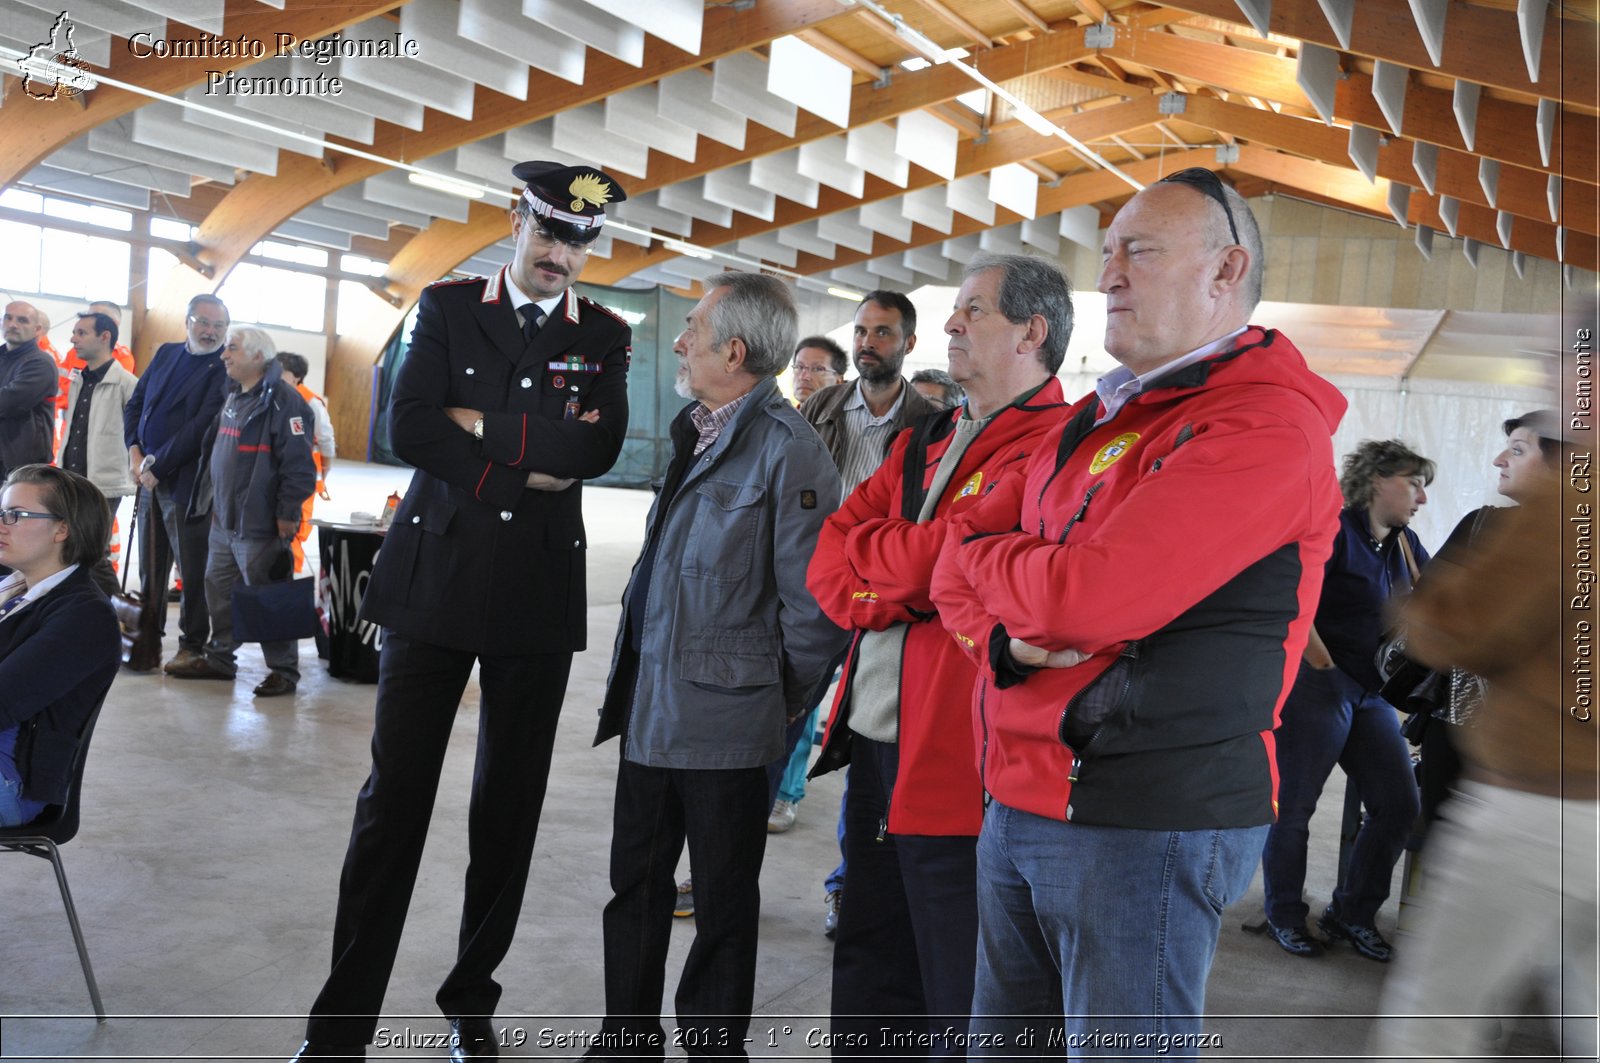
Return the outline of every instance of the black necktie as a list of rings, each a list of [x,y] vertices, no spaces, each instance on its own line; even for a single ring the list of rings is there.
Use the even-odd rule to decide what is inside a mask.
[[[531,345],[541,327],[544,314],[541,308],[531,302],[523,308],[524,317],[522,325],[522,329],[526,343]]]

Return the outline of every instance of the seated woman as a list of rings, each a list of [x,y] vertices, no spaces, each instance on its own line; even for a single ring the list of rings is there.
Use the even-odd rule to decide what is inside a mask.
[[[117,673],[121,652],[119,628],[110,603],[89,576],[96,561],[105,555],[111,519],[106,499],[87,478],[52,466],[33,464],[15,468],[0,489],[0,564],[13,570],[0,577],[0,827],[18,826],[36,819],[46,806],[65,802],[77,750],[89,718]]]

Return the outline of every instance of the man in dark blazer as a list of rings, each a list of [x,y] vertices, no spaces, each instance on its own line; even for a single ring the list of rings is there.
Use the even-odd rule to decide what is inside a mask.
[[[479,665],[480,730],[469,817],[470,860],[456,962],[435,997],[451,1028],[452,1059],[482,1059],[497,1055],[491,1020],[502,989],[491,975],[510,945],[521,905],[572,655],[586,645],[584,531],[579,480],[603,475],[618,457],[626,431],[630,327],[616,315],[571,290],[605,218],[605,207],[626,198],[614,179],[592,167],[521,163],[512,172],[527,185],[510,217],[515,259],[492,276],[436,283],[423,292],[408,355],[397,376],[391,410],[392,447],[417,470],[392,523],[363,602],[363,618],[383,627],[371,773],[360,793],[341,881],[330,974],[312,1009],[299,1059],[360,1057],[376,1026],[416,876],[451,725],[473,666]]]
[[[184,590],[179,612],[179,651],[165,669],[169,674],[204,659],[204,647],[211,633],[204,592],[209,519],[191,520],[188,515],[202,459],[202,440],[222,405],[226,381],[221,352],[230,321],[226,305],[214,295],[204,294],[191,298],[186,312],[186,340],[162,345],[138,381],[124,409],[124,434],[132,475],[141,486],[137,519],[146,548],[141,551],[142,592],[146,601],[164,602],[175,552]],[[166,609],[158,610],[164,634]]]
[[[3,330],[4,345],[0,347],[0,481],[13,469],[28,464],[50,462],[53,453],[54,423],[59,376],[54,360],[38,346],[41,316],[38,310],[27,302],[13,301],[4,307]]]

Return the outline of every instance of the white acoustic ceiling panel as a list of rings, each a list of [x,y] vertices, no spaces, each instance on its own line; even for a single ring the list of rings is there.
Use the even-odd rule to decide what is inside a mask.
[[[732,224],[733,216],[732,208],[723,204],[711,202],[701,195],[702,186],[701,182],[684,182],[659,188],[656,198],[662,207],[725,228]]]
[[[988,176],[988,198],[993,202],[1027,218],[1035,217],[1039,182],[1038,175],[1020,164],[1008,163],[993,169]]]
[[[803,176],[857,198],[863,196],[865,171],[846,160],[846,137],[836,136],[801,144],[798,149],[797,170]]]
[[[866,263],[867,269],[874,274],[900,285],[910,285],[914,279],[913,273],[905,267],[899,255],[892,255],[870,260]]]
[[[794,104],[766,91],[768,62],[760,56],[747,52],[737,52],[716,60],[713,66],[713,102],[742,115],[788,137],[795,136],[797,109]]]
[[[903,188],[908,184],[910,161],[894,152],[897,135],[894,126],[887,123],[875,123],[850,130],[846,135],[846,160],[867,172]]]
[[[702,135],[738,150],[744,150],[747,121],[746,115],[716,103],[712,97],[714,82],[711,74],[699,68],[691,68],[662,79],[658,84],[658,114],[664,119],[692,127]]]
[[[522,13],[527,19],[579,41],[634,67],[642,67],[644,52],[644,30],[592,5],[561,0],[522,0]]]
[[[1099,251],[1101,248],[1099,212],[1092,206],[1084,205],[1063,211],[1060,216],[1059,232],[1062,237],[1093,251]]]
[[[941,280],[947,279],[951,270],[952,263],[940,253],[936,246],[911,248],[903,252],[901,261],[905,267]]]
[[[797,167],[799,162],[798,148],[772,155],[764,156],[751,161],[751,183],[757,187],[808,207],[816,208],[820,189],[817,181],[799,174]]]
[[[587,52],[585,44],[563,34],[549,32],[523,16],[516,6],[501,0],[461,0],[456,30],[461,37],[528,66],[574,84],[583,84]]]
[[[209,108],[208,112],[185,107],[179,109],[181,120],[195,131],[197,136],[208,138],[219,130],[233,136],[314,158],[323,158],[323,149],[288,133],[293,132],[319,139],[323,136],[321,131],[308,128],[294,128],[288,123],[250,112],[240,107],[233,96],[205,96],[203,88],[198,86],[184,91],[183,98]],[[210,112],[238,116],[238,122]],[[195,148],[191,141],[190,150]]]
[[[746,163],[710,173],[703,178],[703,197],[714,203],[721,203],[743,213],[764,221],[771,221],[775,218],[776,196],[772,192],[756,187],[751,180],[751,164]]]
[[[19,183],[39,189],[77,196],[134,210],[148,210],[150,203],[149,190],[96,177],[79,174],[45,165],[40,165],[24,174]]]
[[[648,167],[648,147],[640,142],[608,132],[604,127],[604,104],[592,103],[560,112],[552,118],[552,141],[555,148],[605,168],[642,178],[646,176]]]
[[[184,152],[170,151],[135,142],[131,136],[133,117],[128,115],[104,123],[90,130],[86,138],[87,147],[94,152],[111,158],[141,162],[187,172],[199,177],[226,184],[234,183],[234,171],[231,166],[210,158],[200,158]]]
[[[425,187],[411,182],[404,171],[391,170],[366,179],[361,185],[362,195],[369,201],[455,222],[465,222],[468,217],[471,201],[459,196]]]
[[[686,214],[668,209],[660,205],[656,192],[650,192],[641,195],[633,196],[613,208],[608,212],[632,224],[687,237],[692,231],[693,219]]]
[[[978,234],[969,234],[941,241],[940,248],[941,254],[951,261],[964,266],[982,250]]]
[[[833,258],[837,250],[833,243],[823,239],[817,234],[816,223],[812,221],[788,227],[778,231],[776,235],[779,242],[803,252],[825,258]]]
[[[457,31],[462,16],[460,0],[411,0],[400,8],[400,32],[402,41],[416,41],[416,61],[426,66],[479,84],[519,100],[527,99],[528,69],[525,61],[512,59],[504,54],[462,37]]]
[[[224,16],[225,0],[140,0],[137,5],[166,18],[214,35],[221,35],[224,31]]]
[[[239,109],[271,120],[298,131],[316,135],[333,134],[362,144],[372,144],[375,131],[374,116],[331,104],[322,96],[290,96],[240,95],[232,98]],[[325,68],[317,68],[311,59],[269,59],[250,67],[250,76],[275,77],[314,77]]]
[[[340,95],[324,97],[325,102],[337,108],[346,109],[413,130],[422,130],[425,121],[424,104],[416,100],[402,97],[350,80],[345,80]]]
[[[687,162],[695,161],[698,136],[694,129],[661,115],[659,86],[651,84],[608,96],[604,102],[604,127],[608,133],[639,141],[656,150]]]
[[[428,214],[373,201],[363,197],[361,186],[351,186],[329,194],[322,199],[322,204],[341,211],[363,215],[390,223],[420,229],[424,228],[433,220]]]
[[[700,53],[705,6],[704,0],[640,0],[619,4],[611,0],[583,0],[605,13],[619,16],[646,33],[653,35],[692,55]]]
[[[924,111],[912,111],[896,118],[895,153],[947,180],[955,179],[960,139],[959,130]]]
[[[339,76],[346,80],[431,107],[467,121],[472,117],[475,89],[474,81],[436,69],[409,57],[372,56],[368,57],[341,57],[337,64]],[[345,39],[393,45],[395,24],[381,17],[364,21],[342,31]]]
[[[723,267],[720,263],[695,257],[679,256],[660,263],[658,267],[661,271],[679,279],[676,286],[684,287],[717,273],[722,272]]]
[[[988,228],[979,234],[979,246],[982,251],[1000,254],[1019,254],[1023,252],[1023,244],[1019,225]]]
[[[556,148],[554,142],[554,120],[547,118],[503,133],[503,153],[507,159],[507,168],[521,160],[548,160],[570,165],[584,164],[603,165],[599,159],[562,151]]]
[[[377,239],[387,239],[390,225],[385,221],[337,209],[321,204],[314,204],[304,208],[294,215],[293,220],[328,229],[333,229]]]
[[[459,147],[454,151],[453,166],[456,171],[489,184],[513,189],[520,184],[511,173],[514,161],[505,154],[506,137],[502,134]]]
[[[849,210],[817,218],[817,232],[820,237],[833,243],[869,255],[873,249],[873,232],[861,224],[856,210]]]
[[[792,268],[797,264],[799,253],[797,249],[779,241],[773,232],[757,236],[740,239],[736,244],[737,252],[744,255],[754,257],[769,263]]]
[[[902,213],[908,220],[947,234],[953,226],[953,212],[945,200],[944,188],[930,187],[907,193],[901,200]]]
[[[863,204],[859,211],[860,223],[875,232],[900,242],[910,241],[913,234],[913,221],[902,212],[903,203],[900,198],[889,200],[882,200]]]
[[[769,48],[767,91],[842,128],[850,125],[851,93],[853,73],[850,67],[793,35],[773,39]]]
[[[989,197],[989,183],[987,175],[975,174],[950,183],[945,188],[945,203],[953,210],[988,225],[993,225],[995,218],[995,204]]]
[[[612,218],[616,215],[612,211],[608,216],[608,222],[602,233],[602,237],[608,237],[616,242],[620,242],[642,247],[649,247],[653,241],[652,236],[628,231],[610,223]]]
[[[342,230],[327,228],[291,219],[280,223],[271,233],[292,240],[343,251],[349,250],[353,244],[351,234]]]
[[[74,0],[69,4],[64,4],[59,0],[20,0],[27,6],[44,13],[48,16],[43,22],[46,32],[63,7],[70,7],[69,16],[75,25],[92,27],[120,37],[127,38],[140,31],[165,34],[165,16],[154,14],[146,8],[151,5],[140,6],[123,0]]]
[[[35,46],[48,42],[54,23],[65,5],[56,0],[0,0],[0,39],[8,45],[26,53]],[[68,14],[72,21],[71,43],[79,59],[91,66],[103,68],[109,66],[112,48],[112,34],[107,30],[77,18],[76,4]],[[67,40],[56,40],[57,51],[66,52]],[[146,15],[146,21],[160,25],[160,19]]]
[[[203,140],[206,153],[211,161],[231,167],[274,176],[277,168],[278,149],[258,141],[234,135],[217,127],[201,133],[193,126],[183,120],[183,109],[178,104],[156,101],[132,111],[131,139],[139,143],[168,152],[183,154],[192,152],[197,142]]]
[[[80,138],[59,148],[44,160],[45,165],[61,170],[99,178],[117,183],[183,197],[190,194],[191,178],[190,173],[152,165],[111,158],[95,153],[88,148],[86,138]]]
[[[1058,223],[1054,217],[1025,219],[1021,224],[1020,232],[1023,243],[1043,251],[1052,256],[1058,255],[1060,250],[1060,238]]]

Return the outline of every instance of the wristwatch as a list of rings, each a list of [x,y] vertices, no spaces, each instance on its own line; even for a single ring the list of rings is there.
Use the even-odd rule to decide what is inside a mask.
[[[475,421],[473,425],[473,434],[476,439],[481,441],[484,437],[484,418],[480,416]]]

